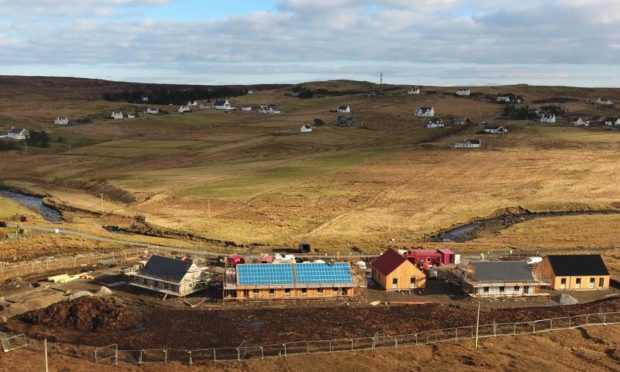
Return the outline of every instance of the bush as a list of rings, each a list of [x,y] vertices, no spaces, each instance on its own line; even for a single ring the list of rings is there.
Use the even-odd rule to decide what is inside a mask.
[[[326,124],[325,123],[322,119],[316,118],[314,120],[314,125],[318,127],[318,126],[322,126]]]

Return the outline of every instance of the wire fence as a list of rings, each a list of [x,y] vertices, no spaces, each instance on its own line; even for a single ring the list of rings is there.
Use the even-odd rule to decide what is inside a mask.
[[[620,311],[618,312],[604,312],[520,322],[482,324],[476,332],[476,326],[469,326],[423,331],[417,333],[396,335],[382,335],[376,334],[371,337],[289,342],[256,346],[248,345],[245,341],[236,347],[193,349],[177,349],[173,348],[125,350],[119,349],[117,344],[97,348],[56,343],[48,343],[48,347],[51,352],[91,360],[97,363],[117,365],[165,364],[175,362],[189,365],[222,361],[237,361],[284,357],[304,354],[350,352],[383,349],[392,349],[445,342],[455,342],[480,338],[525,335],[599,325],[620,324]],[[43,342],[21,335],[4,336],[0,340],[5,352],[25,347],[37,350],[43,350]]]

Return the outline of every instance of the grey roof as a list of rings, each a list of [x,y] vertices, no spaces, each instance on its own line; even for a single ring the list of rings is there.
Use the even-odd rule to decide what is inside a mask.
[[[472,265],[474,269],[474,281],[479,282],[533,282],[534,280],[533,276],[526,262],[520,261],[482,261],[480,262],[473,262]]]
[[[424,111],[429,111],[433,108],[431,107],[423,106],[421,107],[417,110]]]
[[[7,133],[14,134],[20,134],[23,130],[24,132],[24,129],[18,128],[11,128],[9,132]]]
[[[214,105],[217,106],[222,106],[226,104],[226,100],[217,100]]]
[[[192,260],[182,260],[154,255],[149,258],[142,273],[146,275],[174,282],[180,282],[189,270],[192,264]]]

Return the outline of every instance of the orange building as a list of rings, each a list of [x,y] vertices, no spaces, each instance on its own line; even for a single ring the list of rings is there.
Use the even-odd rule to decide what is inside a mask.
[[[544,257],[541,267],[541,275],[544,281],[549,282],[553,290],[593,290],[608,289],[610,282],[610,274],[600,255],[587,255],[552,255]]]
[[[404,257],[392,249],[389,249],[372,262],[372,274],[374,281],[378,283],[381,287],[388,291],[400,291],[420,288],[424,288],[426,283],[426,275],[412,263]]]

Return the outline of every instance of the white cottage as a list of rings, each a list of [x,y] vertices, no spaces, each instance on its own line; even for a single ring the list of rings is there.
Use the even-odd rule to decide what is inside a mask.
[[[550,113],[546,112],[545,113],[541,113],[539,117],[539,121],[542,123],[556,123],[556,117],[554,113]]]
[[[120,110],[119,112],[113,111],[111,114],[111,118],[116,120],[120,120],[124,118],[124,116],[122,112]]]
[[[267,106],[265,105],[261,105],[259,108],[258,112],[260,113],[267,114],[279,114],[281,113],[280,109],[275,106],[271,105]]]
[[[128,114],[127,117],[129,119],[135,119],[136,117],[136,115],[134,114]]]
[[[252,106],[246,105],[247,106],[242,106],[241,109],[243,111],[248,112],[252,111],[253,107],[252,109]]]
[[[155,255],[150,257],[143,269],[133,275],[133,280],[130,284],[134,286],[158,292],[165,295],[180,296],[185,296],[198,291],[205,289],[209,280],[207,268],[198,266],[190,260],[181,260]]]
[[[420,87],[416,86],[412,86],[408,89],[407,94],[412,95],[416,95],[420,94]]]
[[[159,114],[159,109],[157,108],[153,108],[149,107],[148,109],[147,107],[146,114],[155,115]]]
[[[455,148],[480,148],[481,146],[481,140],[479,139],[467,139],[465,140],[460,142],[456,142],[454,145]]]
[[[456,95],[459,96],[469,96],[471,95],[471,91],[472,90],[468,89],[461,88],[456,90]]]
[[[214,109],[221,110],[228,110],[232,109],[232,107],[229,102],[228,100],[217,100],[214,104]]]
[[[596,105],[607,106],[613,106],[613,102],[611,99],[607,98],[598,97],[594,102]]]
[[[421,107],[416,110],[416,116],[423,117],[431,117],[435,116],[435,112],[433,107]]]
[[[337,112],[340,113],[350,113],[351,111],[351,109],[349,105],[339,105],[337,108]]]
[[[427,124],[427,128],[443,128],[444,126],[444,121],[439,118],[436,118],[429,120]]]
[[[28,130],[24,129],[21,129],[12,127],[9,131],[7,135],[8,138],[12,140],[25,140],[27,139],[29,134]]]
[[[500,134],[507,133],[508,131],[505,127],[497,125],[485,125],[483,128],[483,132],[491,134]]]
[[[181,105],[178,110],[179,113],[191,112],[191,110],[189,106],[187,105]]]
[[[300,133],[308,133],[312,132],[312,127],[310,125],[306,124],[304,125],[302,125],[300,129]]]
[[[572,122],[573,126],[583,126],[588,127],[590,122],[582,119],[580,116],[578,119]]]
[[[620,126],[620,118],[606,118],[604,121],[604,125],[609,126]]]
[[[67,125],[69,124],[69,120],[68,117],[63,117],[59,116],[54,120],[54,124],[57,125]]]

